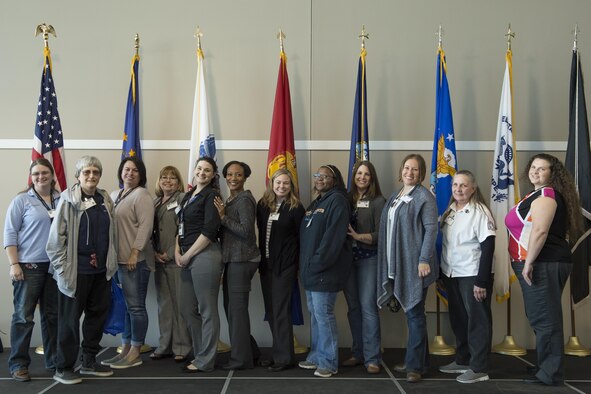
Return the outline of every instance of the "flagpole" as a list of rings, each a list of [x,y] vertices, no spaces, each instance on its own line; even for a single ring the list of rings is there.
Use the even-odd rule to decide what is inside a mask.
[[[36,38],[39,34],[43,34],[44,45],[44,57],[46,60],[49,53],[49,44],[48,46],[49,35],[51,34],[55,37],[57,37],[55,30],[52,25],[49,25],[44,22],[37,26],[35,30],[35,36]],[[43,345],[35,347],[35,353],[40,355],[44,355],[44,350]],[[30,176],[29,178],[29,184],[30,182]],[[51,69],[51,63],[50,66]]]
[[[579,87],[579,67],[580,65],[578,55],[578,24],[576,24],[573,33],[574,38],[573,43],[573,51],[576,56],[576,68],[575,85],[574,89],[575,95],[575,101],[574,106],[575,110],[574,119],[575,125],[574,162],[576,163],[574,177],[578,187],[579,176],[578,171],[579,157],[578,153],[579,145],[579,126],[578,122],[579,116],[578,112],[579,106],[579,99],[578,95]],[[572,279],[570,284],[571,290],[571,297],[569,297],[569,301],[571,321],[571,335],[564,347],[564,354],[569,355],[583,357],[591,355],[591,350],[582,345],[579,339],[576,335],[576,326],[574,306],[574,302],[572,294]],[[578,245],[575,245],[572,250],[573,254]]]
[[[527,350],[517,344],[511,334],[511,300],[510,296],[506,298],[507,306],[507,333],[503,341],[492,347],[492,352],[505,355],[520,356],[527,354]],[[511,55],[511,48],[512,40],[515,36],[515,34],[511,29],[511,25],[509,24],[507,33],[505,35],[507,42],[507,53]],[[509,280],[508,289],[509,294],[511,293],[511,280]],[[512,95],[512,77],[510,82],[511,88],[511,97]],[[511,101],[511,108],[512,106],[512,99]]]

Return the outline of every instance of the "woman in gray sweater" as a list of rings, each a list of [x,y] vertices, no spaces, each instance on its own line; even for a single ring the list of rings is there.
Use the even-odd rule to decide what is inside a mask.
[[[404,365],[394,366],[397,372],[406,373],[407,381],[412,383],[419,382],[428,365],[428,348],[426,319],[424,307],[428,286],[437,279],[439,269],[436,261],[435,244],[438,228],[438,221],[435,197],[420,183],[425,179],[426,167],[423,157],[417,154],[409,154],[402,162],[399,174],[399,181],[403,182],[403,188],[391,195],[382,212],[378,244],[378,304],[381,308],[395,297],[402,307],[407,317],[408,331],[407,351]]]
[[[244,190],[244,185],[252,170],[245,162],[231,161],[224,166],[222,173],[231,192],[225,203],[218,196],[214,202],[221,219],[221,242],[224,267],[223,284],[224,306],[227,316],[231,346],[231,353],[229,362],[221,368],[228,370],[253,368],[261,355],[256,342],[250,334],[250,321],[248,312],[249,294],[251,287],[251,280],[257,270],[260,260],[260,254],[256,241],[255,227],[256,201],[249,190]]]

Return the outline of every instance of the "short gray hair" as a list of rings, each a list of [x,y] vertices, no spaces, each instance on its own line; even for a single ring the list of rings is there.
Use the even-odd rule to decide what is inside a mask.
[[[101,175],[102,175],[103,170],[102,165],[99,159],[93,156],[83,156],[76,162],[75,169],[76,167],[75,176],[77,178],[79,177],[82,170],[87,167],[94,167],[98,168]]]

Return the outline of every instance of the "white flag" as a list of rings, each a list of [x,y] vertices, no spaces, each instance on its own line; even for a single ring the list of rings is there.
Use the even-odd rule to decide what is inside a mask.
[[[496,142],[492,172],[490,208],[498,229],[497,233],[494,260],[494,266],[495,278],[494,282],[497,301],[502,302],[510,296],[510,283],[516,279],[510,265],[510,257],[508,251],[508,235],[504,225],[504,220],[507,213],[519,200],[518,186],[515,182],[517,172],[515,136],[513,131],[512,108],[512,55],[509,49],[506,54],[506,65],[501,96],[496,137]]]
[[[205,84],[204,67],[204,56],[200,47],[197,51],[197,56],[198,60],[195,92],[192,125],[191,134],[191,145],[189,163],[189,169],[187,181],[189,185],[192,185],[193,174],[193,170],[197,159],[201,157],[212,157],[215,161],[216,152],[215,139],[213,134],[210,129],[207,97]]]

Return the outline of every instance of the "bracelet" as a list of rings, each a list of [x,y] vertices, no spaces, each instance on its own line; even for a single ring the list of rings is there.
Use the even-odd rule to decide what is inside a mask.
[[[18,263],[11,263],[10,266],[15,266],[13,265],[21,264],[17,262]]]

